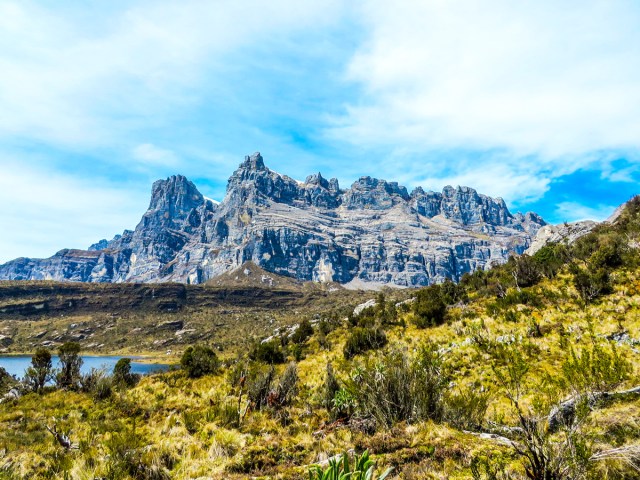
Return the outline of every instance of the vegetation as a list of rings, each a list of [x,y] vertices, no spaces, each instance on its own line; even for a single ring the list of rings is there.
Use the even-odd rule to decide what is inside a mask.
[[[41,393],[47,383],[48,382],[53,379],[53,370],[51,353],[46,348],[38,348],[35,352],[32,358],[30,367],[26,370],[24,382],[27,387],[34,392]]]
[[[111,375],[97,370],[78,377],[70,366],[69,382],[56,375],[56,387],[39,388],[32,380],[20,382],[0,374],[0,389],[5,381],[19,389],[22,398],[8,397],[0,405],[0,478],[163,478],[383,479],[421,479],[425,478],[542,480],[639,478],[640,467],[640,362],[640,264],[637,246],[640,233],[640,201],[634,200],[614,225],[604,225],[574,245],[551,244],[530,257],[519,256],[489,270],[466,275],[459,285],[450,282],[417,290],[383,291],[367,296],[321,297],[322,307],[298,305],[286,314],[300,326],[276,318],[264,335],[250,335],[238,328],[237,349],[185,345],[179,353],[184,360],[182,369],[133,379],[127,359],[120,361]],[[76,365],[77,346],[64,346],[67,366]],[[32,365],[47,370],[46,353],[35,350]],[[353,315],[353,305],[371,299],[375,304]]]
[[[81,378],[80,369],[83,362],[80,356],[81,347],[79,343],[75,342],[66,342],[59,348],[58,353],[60,364],[60,368],[56,376],[57,387],[71,390],[78,389]]]
[[[217,372],[220,364],[219,360],[215,352],[209,347],[202,345],[197,345],[192,347],[191,346],[186,349],[181,359],[181,367],[190,378],[198,378],[208,374],[213,374]]]

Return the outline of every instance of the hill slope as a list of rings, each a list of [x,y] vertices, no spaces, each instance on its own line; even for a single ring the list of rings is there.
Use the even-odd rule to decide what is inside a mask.
[[[379,465],[395,467],[389,479],[459,478],[470,479],[633,479],[640,473],[640,305],[640,200],[632,201],[613,224],[602,225],[572,245],[546,245],[532,257],[521,256],[498,268],[465,276],[459,285],[447,283],[413,291],[392,291],[405,298],[376,295],[376,304],[345,316],[298,313],[299,329],[278,330],[267,342],[248,343],[240,355],[221,355],[223,362],[217,372],[191,379],[184,370],[143,378],[136,387],[111,386],[111,391],[84,381],[75,391],[54,390],[41,395],[33,393],[0,404],[0,443],[6,451],[0,461],[5,477],[140,478],[309,479],[309,466],[348,449],[370,450]],[[45,429],[54,422],[79,448],[65,451]]]

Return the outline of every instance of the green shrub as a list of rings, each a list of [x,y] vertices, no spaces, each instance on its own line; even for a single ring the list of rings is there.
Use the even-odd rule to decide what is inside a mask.
[[[343,352],[345,359],[351,359],[356,355],[367,351],[380,348],[386,345],[387,341],[386,334],[380,329],[355,327],[352,331],[344,347]]]
[[[15,378],[8,373],[3,367],[0,367],[0,395],[3,395],[16,385],[18,383]]]
[[[414,315],[414,322],[419,328],[423,328],[435,326],[442,324],[445,320],[447,305],[453,304],[466,298],[466,294],[463,288],[454,284],[453,282],[448,281],[443,284],[438,284],[429,286],[418,291],[416,295],[416,299],[412,304],[412,308]]]
[[[632,364],[617,353],[616,345],[612,342],[608,348],[593,338],[591,345],[578,351],[571,348],[569,356],[563,364],[562,369],[565,385],[578,393],[605,392],[616,388],[631,376],[633,369]]]
[[[141,376],[131,373],[131,358],[120,358],[114,367],[113,372],[113,380],[116,385],[127,387],[131,387],[135,385],[139,380]]]
[[[404,351],[394,349],[377,360],[369,358],[361,365],[357,366],[347,384],[347,389],[355,401],[357,411],[363,416],[374,418],[379,426],[389,427],[400,421],[416,421],[429,419],[438,420],[442,418],[444,404],[443,396],[450,380],[442,368],[442,359],[435,345],[427,343],[420,347],[417,354],[411,359]]]
[[[290,340],[295,344],[302,344],[307,341],[307,339],[313,335],[314,331],[312,325],[308,319],[304,319],[299,325],[295,332],[291,335]]]
[[[279,341],[275,339],[265,342],[259,342],[254,345],[249,354],[250,360],[258,361],[269,364],[280,364],[285,362],[286,358]]]
[[[59,347],[58,353],[60,364],[60,368],[56,376],[56,383],[59,388],[72,389],[78,389],[81,377],[80,371],[83,361],[79,354],[81,350],[80,344],[76,342],[68,342]]]
[[[379,475],[376,472],[376,464],[370,459],[368,451],[364,451],[360,456],[356,455],[352,465],[349,460],[349,454],[345,453],[336,458],[330,459],[328,467],[324,468],[318,465],[311,466],[308,471],[310,480],[383,480],[388,477],[393,470],[390,466],[385,472]]]
[[[31,391],[41,393],[47,382],[53,379],[52,357],[50,351],[44,348],[38,348],[32,357],[31,362],[31,366],[27,368],[25,375],[24,382]]]
[[[188,377],[193,378],[197,378],[206,375],[216,373],[220,365],[220,363],[216,354],[211,348],[203,345],[197,345],[195,346],[191,346],[186,349],[181,359],[181,363],[182,369],[186,372]]]
[[[91,394],[95,400],[104,400],[108,398],[112,395],[113,387],[113,377],[109,376],[103,369],[98,369],[92,368],[90,372],[83,375],[82,374],[79,382],[81,391]]]
[[[332,418],[336,417],[333,403],[337,392],[340,390],[340,382],[334,373],[332,363],[327,363],[325,378],[323,386],[322,399],[322,403]]]
[[[599,297],[605,294],[611,293],[612,287],[608,271],[604,269],[593,270],[589,268],[585,269],[573,265],[571,270],[573,274],[573,283],[581,298],[587,304],[593,302]]]

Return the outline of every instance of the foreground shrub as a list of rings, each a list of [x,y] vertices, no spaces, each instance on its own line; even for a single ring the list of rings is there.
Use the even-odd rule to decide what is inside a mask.
[[[313,327],[308,319],[304,319],[299,325],[295,331],[291,336],[290,340],[295,344],[303,344],[314,332]]]
[[[593,270],[592,268],[583,269],[574,265],[572,268],[573,278],[573,283],[581,298],[587,304],[592,302],[602,295],[611,293],[612,287],[608,271],[602,268]]]
[[[442,359],[435,345],[428,343],[421,346],[415,357],[409,358],[406,352],[395,349],[378,359],[368,359],[364,364],[357,366],[346,386],[355,402],[358,413],[366,417],[374,418],[379,426],[390,427],[399,421],[442,420],[444,404],[443,396],[449,382],[448,376],[443,372]]]
[[[212,374],[216,373],[219,367],[220,363],[216,354],[211,348],[201,345],[197,345],[188,347],[183,354],[181,361],[182,368],[190,378],[198,378],[208,374]]]
[[[309,468],[309,480],[385,480],[394,469],[390,466],[385,472],[379,475],[376,472],[376,464],[370,459],[368,451],[364,451],[360,456],[356,455],[352,465],[349,460],[349,454],[345,453],[335,458],[330,459],[328,467],[325,469],[318,465],[314,465]]]
[[[59,388],[70,389],[75,389],[79,388],[79,384],[81,379],[81,375],[80,371],[83,361],[79,354],[81,350],[80,344],[76,342],[66,342],[59,348],[58,352],[60,364],[60,369],[56,376],[56,383]]]
[[[131,358],[120,358],[114,367],[113,372],[113,383],[119,386],[131,387],[135,385],[139,380],[141,376],[131,373]]]
[[[16,385],[17,381],[2,367],[0,367],[0,395],[3,395]]]
[[[351,335],[347,340],[343,350],[344,357],[347,359],[353,358],[354,356],[363,352],[380,348],[387,344],[387,338],[385,333],[380,329],[366,328],[356,327],[351,331]]]
[[[266,342],[255,343],[249,354],[249,359],[262,362],[269,364],[280,364],[285,362],[285,355],[278,340],[274,339]]]
[[[44,348],[38,348],[31,359],[31,366],[26,369],[24,382],[30,390],[40,393],[43,389],[47,382],[53,379],[52,357],[50,351]]]
[[[628,379],[633,371],[633,365],[618,353],[614,343],[608,348],[593,338],[591,345],[578,351],[571,348],[569,355],[562,367],[565,386],[578,394],[584,393],[603,392],[615,389]]]
[[[440,287],[436,284],[419,291],[416,296],[416,300],[413,304],[413,311],[415,315],[415,324],[420,328],[424,328],[437,325],[443,323],[446,312],[446,305],[440,294]]]
[[[107,372],[102,369],[98,369],[92,368],[90,372],[81,376],[79,382],[81,391],[91,394],[95,400],[105,400],[111,396],[113,389],[113,378],[107,374]]]

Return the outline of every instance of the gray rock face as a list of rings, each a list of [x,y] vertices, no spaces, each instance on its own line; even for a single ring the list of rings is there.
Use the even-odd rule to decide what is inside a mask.
[[[556,225],[547,225],[539,229],[530,246],[525,252],[529,255],[533,255],[543,247],[550,243],[555,243],[566,242],[570,244],[574,242],[581,237],[591,232],[598,224],[598,222],[588,220]]]
[[[302,183],[267,169],[260,153],[248,156],[229,179],[225,199],[218,205],[204,198],[193,184],[182,175],[154,182],[149,208],[134,231],[125,231],[111,241],[101,240],[87,251],[63,250],[47,260],[17,259],[0,266],[0,279],[46,279],[97,282],[166,282],[200,283],[237,268],[250,261],[268,271],[302,280],[330,281],[366,287],[375,285],[418,286],[449,279],[458,280],[464,273],[505,261],[511,253],[522,253],[545,222],[534,213],[511,215],[502,199],[486,197],[467,187],[445,187],[441,194],[417,188],[410,194],[398,183],[367,177],[360,178],[349,189],[341,190],[336,179],[326,180],[320,173],[311,175]]]

